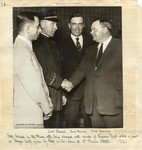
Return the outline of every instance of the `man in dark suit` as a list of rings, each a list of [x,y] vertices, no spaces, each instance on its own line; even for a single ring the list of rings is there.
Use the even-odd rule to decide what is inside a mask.
[[[92,44],[92,40],[87,35],[83,34],[84,24],[85,26],[83,16],[81,13],[75,12],[76,13],[72,13],[69,19],[69,21],[68,26],[71,32],[71,34],[60,43],[60,50],[63,56],[62,67],[63,78],[65,79],[69,79],[71,76],[75,71],[75,70],[79,65],[81,61],[84,54],[85,50],[88,46]],[[82,117],[84,120],[85,127],[91,127],[91,125],[89,119],[86,114],[85,111],[84,105],[82,99],[83,99],[84,91],[84,80],[78,84],[71,92],[66,94],[67,100],[68,100],[65,109],[65,127],[76,127],[77,116],[79,115],[81,119]]]
[[[90,115],[92,123],[92,127],[101,128],[119,128],[123,127],[123,92],[122,87],[123,89],[122,80],[122,41],[116,38],[111,35],[112,25],[108,20],[104,19],[100,19],[93,22],[91,28],[91,33],[93,40],[99,43],[98,48],[94,45],[88,48],[85,54],[80,66],[79,66],[74,74],[69,80],[73,85],[74,87],[79,83],[86,78],[85,85],[84,101],[86,112]],[[65,80],[63,86],[69,92],[71,89]]]
[[[62,103],[65,104],[65,100],[63,103],[62,98],[62,90],[60,86],[61,86],[62,81],[62,77],[60,59],[61,58],[60,55],[59,51],[57,48],[55,43],[52,38],[54,35],[57,29],[57,22],[59,21],[56,15],[55,16],[55,11],[52,9],[43,9],[40,15],[40,22],[41,30],[41,34],[38,39],[38,40],[33,43],[34,49],[34,51],[43,69],[43,72],[46,83],[48,85],[50,96],[52,100],[54,108],[52,117],[47,121],[44,122],[44,127],[46,128],[50,128],[50,127],[54,128],[54,127],[58,128],[59,126],[60,115],[60,111],[62,108]],[[64,98],[63,101],[65,98],[64,96]]]

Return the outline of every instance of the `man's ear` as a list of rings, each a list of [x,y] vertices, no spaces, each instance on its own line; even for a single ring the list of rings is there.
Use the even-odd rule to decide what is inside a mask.
[[[103,31],[105,34],[108,32],[108,28],[106,27],[105,28],[104,26]]]
[[[69,22],[68,25],[69,29],[71,29],[71,24]]]
[[[45,24],[45,20],[41,20],[40,23],[41,29],[44,28]]]
[[[27,24],[25,27],[27,35],[28,34],[30,34],[30,25]]]
[[[39,22],[39,18],[36,16],[34,16],[34,18],[35,22]]]

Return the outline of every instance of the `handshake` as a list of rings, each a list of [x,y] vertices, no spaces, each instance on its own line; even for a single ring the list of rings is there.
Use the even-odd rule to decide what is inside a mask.
[[[70,82],[66,79],[64,79],[61,85],[62,89],[64,89],[68,92],[70,92],[72,90],[73,86],[71,82]]]

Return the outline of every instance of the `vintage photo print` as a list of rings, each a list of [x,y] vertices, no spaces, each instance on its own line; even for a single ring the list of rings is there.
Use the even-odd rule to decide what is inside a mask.
[[[13,69],[14,73],[13,96],[14,94],[13,103],[13,112],[14,127],[17,128],[123,128],[123,84],[122,51],[122,12],[121,7],[108,6],[104,7],[77,7],[13,7]]]

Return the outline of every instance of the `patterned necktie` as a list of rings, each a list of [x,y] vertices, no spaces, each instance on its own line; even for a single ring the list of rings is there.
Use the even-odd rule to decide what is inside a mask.
[[[81,46],[79,40],[79,38],[76,38],[76,45],[79,52],[81,51]]]
[[[103,44],[101,44],[98,55],[96,59],[96,66],[97,66],[103,54]]]

